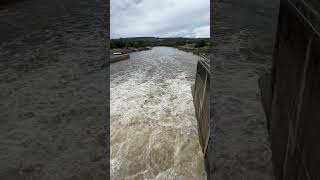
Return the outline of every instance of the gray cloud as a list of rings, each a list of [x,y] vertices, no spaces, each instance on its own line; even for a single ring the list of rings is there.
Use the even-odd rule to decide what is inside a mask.
[[[210,0],[111,0],[111,13],[110,18],[111,34],[111,38],[128,37],[154,36],[155,37],[210,37]]]

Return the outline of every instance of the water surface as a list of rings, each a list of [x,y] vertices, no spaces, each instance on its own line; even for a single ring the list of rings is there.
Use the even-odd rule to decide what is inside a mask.
[[[197,56],[173,48],[165,47],[154,47],[152,50],[132,53],[130,60],[123,61],[111,64],[110,69],[111,105],[110,103],[111,117],[111,175],[112,179],[204,179],[205,175],[203,157],[199,143],[196,121],[191,90],[191,86],[194,82],[197,60]]]

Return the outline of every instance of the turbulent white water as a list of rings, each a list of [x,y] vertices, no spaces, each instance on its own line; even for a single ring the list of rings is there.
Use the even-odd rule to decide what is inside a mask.
[[[194,82],[194,77],[196,70],[197,56],[171,48],[165,47],[156,47],[149,51],[138,52],[131,54],[130,60],[122,61],[111,65],[111,100],[110,104],[111,120],[111,175],[112,179],[201,179],[205,179],[205,174],[203,156],[199,142],[197,128],[197,124],[194,112],[193,101],[191,91],[191,86]]]

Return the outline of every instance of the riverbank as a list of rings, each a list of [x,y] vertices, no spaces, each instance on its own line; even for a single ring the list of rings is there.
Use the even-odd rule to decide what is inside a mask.
[[[110,49],[110,53],[111,55],[115,53],[126,54],[130,54],[128,53],[143,51],[147,50],[151,50],[153,48],[151,47],[140,47],[136,48],[132,47],[125,47],[123,48],[118,48]]]
[[[115,55],[117,56],[111,55],[110,58],[110,63],[116,62],[128,59],[130,58],[130,55],[128,54],[124,54],[122,55]]]
[[[180,50],[187,52],[192,52],[193,54],[200,55],[204,56],[209,59],[209,46],[201,47],[195,47],[195,44],[189,44],[191,45],[178,46],[176,47]]]
[[[140,47],[138,48],[128,47],[126,48],[119,48],[111,49],[110,52],[110,60],[109,62],[111,63],[120,61],[130,59],[130,53],[142,51],[149,50],[153,49],[150,47]]]

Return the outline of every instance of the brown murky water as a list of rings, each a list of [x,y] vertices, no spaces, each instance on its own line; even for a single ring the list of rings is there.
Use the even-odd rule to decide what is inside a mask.
[[[110,68],[111,72],[110,74],[111,100],[110,104],[111,116],[111,152],[111,175],[112,179],[205,179],[206,175],[204,167],[203,156],[198,139],[197,124],[194,112],[193,101],[191,91],[191,86],[194,82],[195,74],[196,70],[197,56],[168,47],[156,47],[149,51],[138,52],[131,54],[130,60],[123,61],[111,64]]]

